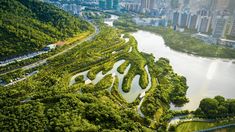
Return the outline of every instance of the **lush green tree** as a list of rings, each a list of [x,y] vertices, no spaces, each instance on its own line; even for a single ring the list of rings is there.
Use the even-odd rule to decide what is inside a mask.
[[[202,100],[201,101],[199,107],[195,112],[195,114],[199,116],[211,118],[224,117],[234,115],[235,111],[235,101],[232,99],[227,99],[227,101],[224,97],[220,96],[216,96],[216,97],[212,99],[213,98],[206,98]]]
[[[1,60],[35,51],[40,50],[47,45],[58,41],[62,41],[67,38],[72,37],[86,31],[90,31],[91,27],[87,22],[81,20],[50,4],[36,0],[0,0],[0,32],[1,36],[0,43],[0,60]]]
[[[225,102],[225,98],[221,96],[217,96],[213,99],[215,99],[220,103],[218,104],[223,104]]]
[[[229,112],[235,114],[235,100],[229,100]]]
[[[205,114],[209,116],[209,117],[213,117],[217,115],[215,114],[218,114],[217,108],[218,110],[219,103],[216,99],[206,98],[201,101],[199,106],[204,113]]]

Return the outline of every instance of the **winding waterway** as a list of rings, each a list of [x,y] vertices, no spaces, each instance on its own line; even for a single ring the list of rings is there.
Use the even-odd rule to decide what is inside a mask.
[[[191,100],[184,107],[176,108],[172,106],[172,109],[177,110],[186,109],[190,110],[194,110],[199,106],[200,100],[206,97],[213,97],[217,95],[221,95],[227,98],[235,98],[235,64],[232,62],[235,60],[227,60],[211,58],[205,58],[175,51],[166,46],[164,40],[161,36],[145,31],[139,31],[132,34],[138,42],[138,49],[143,52],[151,53],[155,56],[156,60],[162,57],[168,58],[175,72],[186,77],[189,88],[187,92],[187,97]],[[112,16],[110,21],[106,21],[104,22],[110,26],[113,26],[112,22],[119,17],[115,16]]]
[[[136,39],[138,43],[138,49],[143,52],[151,53],[158,59],[162,57],[168,58],[175,72],[186,77],[189,88],[187,92],[187,96],[191,101],[183,107],[179,108],[172,108],[175,109],[186,109],[193,110],[197,108],[200,102],[200,100],[206,97],[213,97],[217,95],[221,95],[227,98],[235,98],[235,64],[230,60],[215,59],[209,58],[204,58],[183,53],[177,52],[173,50],[166,46],[164,41],[162,37],[152,33],[144,31],[139,31],[132,34]]]
[[[134,102],[139,95],[149,90],[151,86],[150,76],[149,71],[147,66],[145,67],[146,73],[147,71],[149,81],[148,86],[144,89],[141,88],[139,84],[140,76],[138,75],[135,76],[132,82],[130,90],[128,93],[125,93],[122,89],[122,85],[124,77],[128,72],[131,66],[130,64],[125,70],[124,74],[120,74],[117,70],[119,66],[125,62],[125,60],[121,60],[117,62],[116,62],[111,70],[105,74],[102,73],[102,71],[97,74],[95,79],[94,80],[90,80],[87,76],[87,75],[89,71],[85,71],[77,74],[73,76],[70,80],[69,86],[70,86],[76,83],[75,78],[81,75],[84,77],[85,84],[87,84],[91,83],[95,85],[96,84],[107,75],[112,73],[113,79],[115,75],[116,76],[119,82],[118,87],[119,87],[118,89],[120,93],[127,102],[130,103]],[[109,91],[111,91],[111,88],[112,86],[110,86]],[[114,81],[114,79],[112,84],[113,85]]]

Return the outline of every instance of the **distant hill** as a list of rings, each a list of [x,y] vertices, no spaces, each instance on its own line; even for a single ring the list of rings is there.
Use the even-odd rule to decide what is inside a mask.
[[[72,36],[76,33],[83,32],[89,30],[90,28],[89,24],[52,5],[38,1],[34,0],[1,0],[0,3],[0,60],[7,58],[12,57],[34,51],[40,49],[49,44]]]

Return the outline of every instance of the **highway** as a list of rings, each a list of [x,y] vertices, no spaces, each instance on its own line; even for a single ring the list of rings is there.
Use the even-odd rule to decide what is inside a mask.
[[[16,71],[20,69],[26,70],[34,68],[44,64],[46,64],[49,59],[52,59],[69,51],[79,45],[83,43],[83,42],[90,41],[97,35],[98,35],[100,31],[99,31],[98,27],[94,25],[91,23],[95,29],[95,32],[85,39],[83,39],[83,40],[79,42],[74,44],[68,48],[64,50],[63,51],[49,57],[38,61],[34,63],[21,67],[5,72],[0,74],[0,75],[4,75],[9,73],[12,72]]]

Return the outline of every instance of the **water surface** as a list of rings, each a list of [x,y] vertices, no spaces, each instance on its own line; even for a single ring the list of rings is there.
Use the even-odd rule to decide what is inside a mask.
[[[162,37],[145,31],[139,31],[132,34],[136,39],[138,43],[138,47],[139,51],[148,53],[152,53],[156,58],[156,60],[162,57],[168,58],[175,72],[186,77],[189,88],[187,92],[187,96],[191,101],[182,108],[172,108],[175,109],[186,109],[193,110],[197,108],[200,102],[200,100],[206,97],[213,97],[217,95],[221,95],[227,98],[235,98],[235,64],[230,60],[215,59],[209,58],[204,58],[183,53],[177,52],[173,50],[166,46],[164,41]]]

